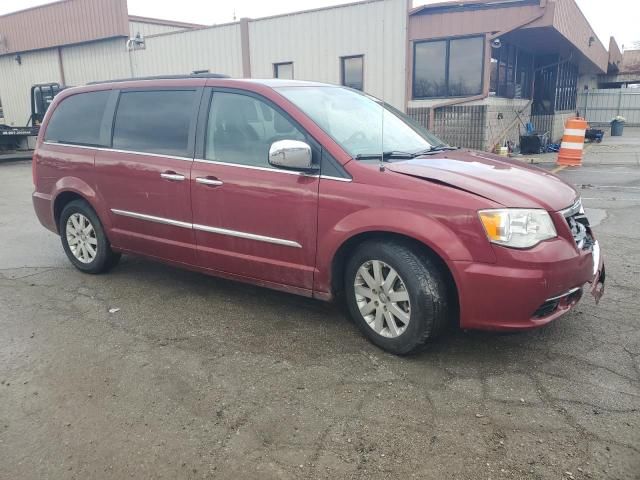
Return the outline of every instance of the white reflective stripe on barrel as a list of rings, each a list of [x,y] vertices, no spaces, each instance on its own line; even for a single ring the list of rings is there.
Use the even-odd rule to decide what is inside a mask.
[[[565,129],[564,134],[565,135],[575,136],[579,136],[584,137],[586,132],[586,130],[582,129]]]
[[[563,149],[570,149],[583,150],[584,146],[584,143],[574,142],[562,142],[560,148]]]

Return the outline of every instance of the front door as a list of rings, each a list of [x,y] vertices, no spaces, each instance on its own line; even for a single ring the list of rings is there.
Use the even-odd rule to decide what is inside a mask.
[[[200,118],[204,121],[202,158],[192,163],[191,182],[194,232],[198,249],[199,263],[207,268],[264,282],[273,287],[281,286],[296,287],[311,293],[315,263],[317,223],[317,209],[319,178],[271,167],[268,162],[268,151],[273,142],[286,139],[308,141],[307,137],[284,112],[263,98],[241,92],[215,91],[205,103],[207,110]],[[314,150],[314,160],[318,161],[318,152]]]
[[[200,89],[182,89],[178,90],[156,89],[121,91],[115,113],[112,148],[97,151],[95,159],[96,185],[98,193],[110,210],[112,227],[110,234],[114,246],[135,252],[181,263],[196,264],[195,241],[193,236],[189,178],[193,156],[194,133],[198,106],[201,95]]]

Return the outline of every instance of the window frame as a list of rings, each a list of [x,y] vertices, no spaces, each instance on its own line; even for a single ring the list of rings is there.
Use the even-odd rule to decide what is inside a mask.
[[[446,37],[417,40],[413,40],[412,54],[411,89],[411,100],[417,100],[439,99],[450,98],[464,98],[482,94],[485,90],[486,49],[486,35],[471,34],[473,35],[467,35]],[[449,86],[450,54],[450,45],[452,41],[471,38],[478,38],[482,39],[482,52],[480,76],[480,90],[476,93],[461,95],[449,95],[450,88]],[[436,42],[445,42],[446,46],[445,51],[445,86],[447,95],[443,96],[416,96],[416,49],[417,45],[427,43],[434,43]]]
[[[295,79],[294,62],[292,61],[287,61],[285,62],[279,62],[273,63],[273,78],[287,80],[291,80]],[[278,77],[278,69],[280,66],[284,66],[286,65],[290,65],[291,67],[291,79]]]
[[[320,166],[320,176],[325,169],[323,165],[326,161],[331,163],[331,176],[351,181],[351,177],[344,168],[301,123],[294,118],[284,109],[278,105],[272,100],[254,91],[231,87],[219,87],[205,87],[201,100],[195,136],[195,149],[194,160],[201,162],[216,164],[223,164],[240,168],[245,168],[276,173],[292,174],[292,171],[277,168],[252,166],[248,165],[222,162],[205,158],[206,140],[211,107],[215,93],[230,93],[244,95],[261,101],[282,115],[303,134],[312,151],[312,163]]]
[[[496,88],[492,90],[492,74],[493,70],[490,70],[489,93],[498,98],[521,99],[527,100],[531,99],[531,87],[534,70],[535,55],[529,51],[510,43],[504,42],[497,52],[492,48],[491,57],[491,61],[496,60],[496,74],[495,78]],[[525,75],[527,80],[524,87],[521,91],[520,97],[517,96],[518,78],[521,73]],[[514,96],[509,96],[509,85],[513,85]],[[501,66],[504,65],[505,76],[501,74]],[[524,58],[528,56],[528,62],[523,62]],[[513,52],[513,59],[509,58]]]
[[[119,89],[112,91],[115,95],[115,99],[111,113],[111,121],[109,135],[109,148],[117,151],[126,153],[143,154],[151,156],[156,156],[193,159],[195,152],[195,139],[198,117],[198,113],[203,95],[204,87],[180,86],[173,87],[159,86],[151,87],[136,87]],[[164,91],[194,91],[194,102],[189,118],[188,139],[186,148],[183,155],[136,150],[116,149],[113,142],[115,133],[115,128],[118,109],[123,93],[150,92],[162,92]]]
[[[365,54],[357,54],[355,55],[340,56],[340,81],[342,86],[349,88],[354,88],[346,85],[345,80],[345,61],[352,59],[361,59],[362,63],[361,74],[361,79],[362,89],[353,89],[365,92]]]
[[[115,100],[115,96],[112,90],[104,89],[99,90],[92,90],[80,92],[64,97],[55,107],[51,112],[51,116],[47,122],[44,133],[43,141],[47,143],[63,145],[70,145],[89,148],[110,148],[110,141],[111,137],[110,126],[112,124],[113,106]],[[99,144],[95,144],[83,142],[82,143],[62,140],[56,140],[48,138],[49,130],[51,123],[59,109],[65,102],[70,100],[74,97],[85,95],[96,94],[105,92],[108,94],[100,122],[100,127],[98,137]]]

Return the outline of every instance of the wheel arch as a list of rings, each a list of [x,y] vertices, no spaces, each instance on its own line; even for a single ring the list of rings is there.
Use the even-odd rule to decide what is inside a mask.
[[[53,196],[52,207],[52,214],[59,234],[59,224],[60,216],[65,206],[70,202],[76,200],[84,200],[90,205],[102,223],[106,230],[109,228],[109,217],[104,209],[100,208],[100,200],[94,189],[84,181],[76,177],[66,177],[61,179],[56,183]]]
[[[434,248],[422,241],[406,234],[381,230],[370,230],[355,234],[345,240],[339,247],[332,258],[330,275],[331,291],[332,297],[341,298],[344,292],[344,281],[346,262],[350,255],[361,245],[365,242],[375,240],[399,243],[403,244],[415,251],[427,256],[436,264],[447,280],[447,289],[457,317],[459,310],[459,290],[452,271],[446,260]]]
[[[56,227],[59,233],[60,226],[59,226],[61,214],[64,209],[66,205],[75,200],[82,200],[87,201],[87,199],[76,191],[67,190],[59,193],[55,198],[53,204],[53,214]]]

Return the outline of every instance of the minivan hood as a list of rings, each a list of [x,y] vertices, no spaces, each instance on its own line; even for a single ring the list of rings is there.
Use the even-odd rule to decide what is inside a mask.
[[[514,160],[492,154],[467,150],[455,150],[405,161],[389,163],[385,167],[391,171],[445,184],[467,191],[494,201],[506,207],[533,208],[543,208],[549,211],[557,211],[572,205],[578,196],[574,188],[570,186],[556,176],[539,168],[526,165]]]

